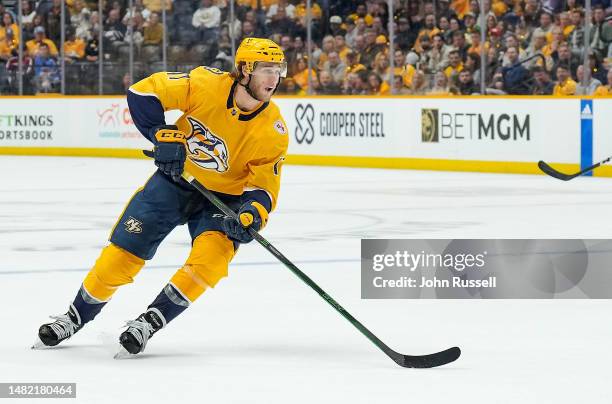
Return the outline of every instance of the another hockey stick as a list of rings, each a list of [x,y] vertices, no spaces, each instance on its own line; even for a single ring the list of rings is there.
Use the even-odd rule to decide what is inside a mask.
[[[255,230],[249,227],[249,232],[254,238],[258,242],[280,261],[299,278],[309,286],[364,335],[379,348],[399,365],[408,368],[431,368],[447,364],[454,361],[459,358],[461,351],[457,346],[443,351],[427,355],[412,356],[401,354],[391,349],[349,313],[311,279],[298,268]],[[238,221],[238,215],[226,205],[213,193],[207,189],[191,175],[185,171],[182,177],[227,216],[231,217]]]
[[[564,181],[568,181],[572,179],[582,175],[593,170],[598,167],[608,162],[612,159],[612,156],[601,161],[574,174],[566,174],[559,172],[543,161],[538,161],[538,167],[546,174],[553,177]]]

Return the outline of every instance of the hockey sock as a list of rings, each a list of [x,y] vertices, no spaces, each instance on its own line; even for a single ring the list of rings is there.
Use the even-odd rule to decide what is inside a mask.
[[[169,322],[175,318],[184,311],[188,307],[190,303],[188,299],[182,295],[179,290],[170,283],[168,283],[155,299],[148,309],[155,309],[159,310],[167,322]]]
[[[80,318],[81,326],[92,320],[98,315],[107,302],[100,301],[90,295],[82,285],[73,301],[73,305],[77,312]]]

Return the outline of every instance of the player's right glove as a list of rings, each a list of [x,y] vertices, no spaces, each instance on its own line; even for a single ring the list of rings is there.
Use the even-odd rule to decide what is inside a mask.
[[[165,174],[171,177],[175,182],[179,181],[183,172],[186,157],[185,140],[186,137],[184,132],[180,131],[176,125],[165,125],[151,129],[156,143],[154,147],[153,156],[155,160],[155,165]]]
[[[238,221],[230,217],[224,217],[222,224],[223,229],[229,238],[233,241],[241,243],[248,243],[253,240],[253,236],[249,232],[248,228],[252,228],[257,231],[261,230],[266,225],[268,218],[268,213],[265,207],[256,201],[246,201],[240,208],[238,212],[239,221]]]

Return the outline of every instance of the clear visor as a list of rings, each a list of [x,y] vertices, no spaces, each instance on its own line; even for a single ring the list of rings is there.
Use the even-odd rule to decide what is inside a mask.
[[[259,62],[255,64],[252,74],[265,77],[277,77],[285,78],[287,71],[287,66],[286,62],[278,63],[263,62]]]

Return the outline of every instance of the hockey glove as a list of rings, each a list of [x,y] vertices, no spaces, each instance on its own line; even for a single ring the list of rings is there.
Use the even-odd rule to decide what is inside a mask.
[[[256,201],[248,201],[241,206],[238,212],[239,222],[230,217],[225,217],[223,220],[223,228],[228,237],[233,241],[241,243],[248,243],[253,240],[253,236],[249,233],[248,229],[252,228],[257,231],[261,230],[266,225],[268,218],[268,213],[265,207]]]
[[[155,144],[153,154],[155,161],[155,165],[165,174],[169,176],[176,182],[180,180],[184,167],[186,157],[185,142],[185,133],[181,131],[174,125],[166,125],[150,129],[154,134]]]

